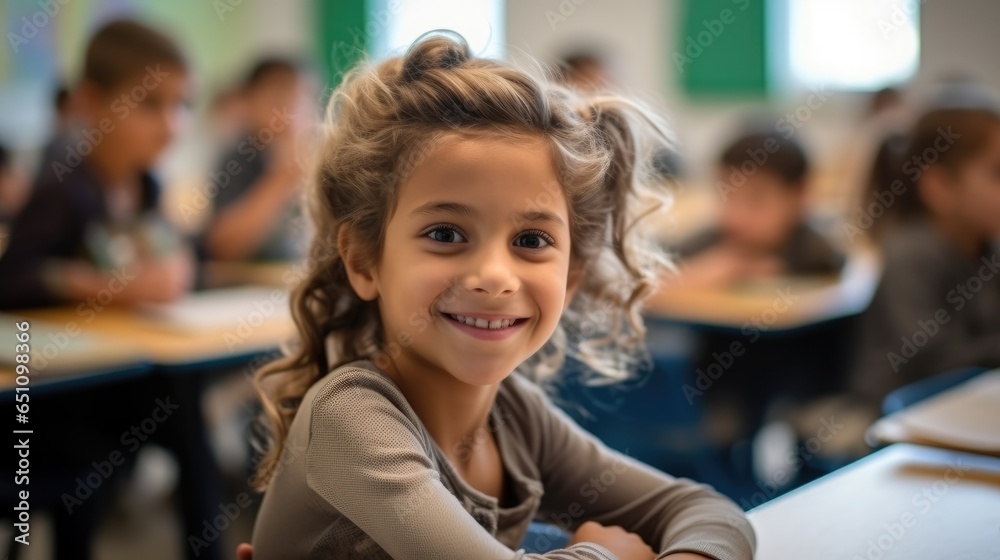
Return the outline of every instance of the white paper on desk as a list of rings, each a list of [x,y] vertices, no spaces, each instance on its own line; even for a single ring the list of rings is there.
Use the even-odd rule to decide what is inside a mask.
[[[907,435],[914,439],[941,444],[949,447],[1000,456],[1000,369],[981,375],[936,397],[900,412],[897,421]]]
[[[242,322],[254,327],[264,322],[290,318],[289,295],[287,291],[274,288],[256,287],[241,287],[228,289],[210,290],[193,293],[178,301],[168,304],[150,304],[140,307],[142,314],[166,327],[187,331],[211,331],[239,326]]]

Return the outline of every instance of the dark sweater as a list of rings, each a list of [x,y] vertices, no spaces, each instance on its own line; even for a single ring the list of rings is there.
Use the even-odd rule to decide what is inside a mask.
[[[88,234],[95,226],[108,225],[110,220],[101,183],[84,161],[67,172],[59,173],[50,169],[42,169],[34,185],[28,202],[12,224],[7,250],[0,258],[0,309],[26,308],[52,305],[61,302],[45,281],[44,272],[47,261],[81,259],[92,261],[95,257],[87,245]],[[155,212],[160,188],[148,173],[141,176],[141,209],[143,213]]]
[[[947,371],[968,366],[1000,367],[1000,248],[988,245],[977,259],[966,257],[929,223],[919,222],[889,233],[883,244],[884,271],[870,307],[862,317],[861,345],[853,382],[855,392],[876,404],[893,389]]]
[[[803,223],[794,229],[783,248],[777,255],[785,269],[784,273],[792,275],[835,274],[840,271],[845,261],[845,256],[829,242],[826,238],[807,223]],[[696,234],[679,245],[675,251],[681,260],[689,258],[714,247],[723,241],[723,234],[718,228],[711,228]]]

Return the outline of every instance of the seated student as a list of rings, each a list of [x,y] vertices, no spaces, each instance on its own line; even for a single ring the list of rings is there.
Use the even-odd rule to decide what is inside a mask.
[[[894,182],[872,187],[898,194],[874,230],[883,258],[883,274],[869,309],[862,318],[861,346],[852,389],[876,410],[881,400],[892,390],[920,379],[967,366],[1000,367],[1000,255],[997,240],[1000,235],[1000,111],[984,103],[976,106],[963,103],[957,106],[938,106],[921,117],[908,135],[904,152],[890,167],[896,175],[882,180]],[[886,176],[876,168],[876,176]]]
[[[806,194],[810,162],[799,144],[776,133],[752,133],[737,139],[724,150],[719,158],[718,189],[723,199],[721,217],[718,224],[682,243],[677,252],[681,260],[679,281],[687,285],[701,287],[722,286],[743,280],[782,275],[829,274],[838,272],[844,263],[844,256],[807,223]],[[748,173],[749,161],[754,169]]]
[[[610,449],[575,424],[529,379],[558,370],[567,344],[575,349],[582,324],[599,321],[603,332],[582,342],[584,361],[611,379],[623,377],[644,340],[639,305],[665,261],[657,248],[636,238],[635,222],[661,193],[648,183],[648,149],[666,141],[656,116],[617,96],[588,101],[506,64],[472,57],[464,41],[434,36],[417,41],[408,52],[352,75],[335,95],[309,199],[318,230],[310,251],[317,264],[295,290],[293,310],[302,340],[293,353],[261,370],[255,379],[267,413],[270,439],[259,469],[259,487],[267,489],[254,529],[253,548],[257,560],[321,558],[513,560],[517,558],[588,559],[750,560],[755,544],[752,528],[737,505],[706,487],[670,476]],[[519,549],[529,524],[539,515],[575,533],[567,548],[536,556]]]
[[[67,143],[58,159],[44,162],[27,203],[12,225],[9,248],[0,260],[0,308],[23,308],[92,300],[110,293],[114,303],[165,302],[181,296],[191,284],[192,268],[189,252],[160,217],[158,207],[159,186],[149,172],[172,139],[189,90],[185,61],[171,40],[137,23],[118,21],[102,27],[87,47],[82,75],[76,93],[78,115],[84,128]],[[133,99],[135,88],[143,87],[143,99]]]
[[[302,119],[307,108],[303,104],[305,83],[300,68],[293,62],[282,59],[265,59],[256,64],[243,84],[245,127],[236,144],[224,153],[211,177],[219,189],[214,201],[214,214],[206,227],[201,244],[203,258],[218,260],[290,260],[301,256],[305,247],[305,231],[295,223],[299,216],[298,197],[303,176],[295,151],[297,119]]]

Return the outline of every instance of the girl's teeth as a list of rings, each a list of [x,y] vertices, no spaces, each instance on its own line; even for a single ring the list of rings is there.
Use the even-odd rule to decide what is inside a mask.
[[[514,319],[506,319],[491,321],[458,315],[453,315],[450,316],[458,321],[477,328],[496,330],[510,327],[515,321]]]

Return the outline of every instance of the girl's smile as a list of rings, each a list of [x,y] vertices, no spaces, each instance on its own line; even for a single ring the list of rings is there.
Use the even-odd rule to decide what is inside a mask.
[[[475,313],[465,314],[442,312],[441,315],[458,330],[480,340],[503,340],[517,333],[527,323],[528,319],[508,316],[498,316],[494,314],[479,314]]]

